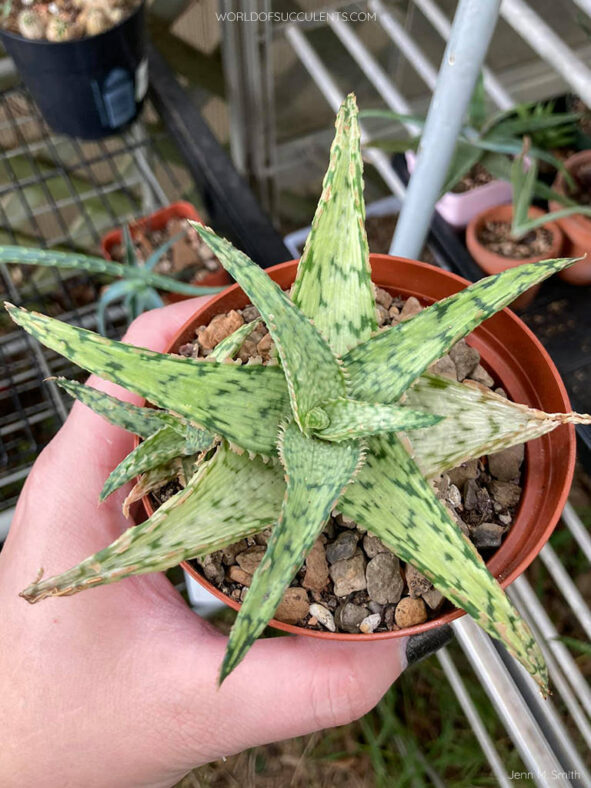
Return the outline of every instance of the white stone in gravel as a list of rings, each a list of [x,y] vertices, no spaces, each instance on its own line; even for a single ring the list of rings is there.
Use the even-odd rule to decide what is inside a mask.
[[[379,625],[381,621],[381,616],[378,612],[370,615],[363,619],[359,626],[360,632],[367,634],[372,633]]]
[[[336,627],[333,615],[327,608],[317,603],[313,603],[309,609],[310,615],[316,618],[320,624],[328,630],[332,632],[336,632]]]

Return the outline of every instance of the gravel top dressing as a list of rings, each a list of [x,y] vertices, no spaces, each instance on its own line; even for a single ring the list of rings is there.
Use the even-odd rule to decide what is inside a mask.
[[[378,539],[335,510],[291,586],[286,591],[274,616],[277,620],[314,629],[352,633],[367,633],[394,630],[422,623],[439,615],[442,608],[451,606],[423,575],[411,566],[403,563]],[[434,484],[438,497],[443,501],[460,528],[487,560],[511,527],[521,496],[521,473],[525,446],[519,445],[490,456],[467,462],[441,476]],[[237,601],[244,601],[254,573],[265,552],[270,530],[243,540],[193,562],[204,577],[221,591]],[[196,329],[196,338],[179,349],[181,356],[206,359],[216,345],[242,325],[258,318],[258,310],[250,306],[214,317],[209,324]],[[479,352],[462,340],[430,368],[432,372],[460,381],[467,379],[504,394],[480,362]],[[394,325],[415,315],[423,308],[416,298],[393,297],[383,289],[376,288],[379,327]],[[234,364],[276,364],[274,346],[265,324],[259,323],[244,342]],[[180,489],[180,483],[174,480],[153,493],[152,498],[156,507]]]

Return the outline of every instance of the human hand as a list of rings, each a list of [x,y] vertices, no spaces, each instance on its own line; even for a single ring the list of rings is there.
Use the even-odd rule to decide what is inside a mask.
[[[372,643],[327,642],[311,637],[284,637],[257,641],[240,667],[217,689],[217,676],[227,639],[191,611],[163,574],[140,575],[67,598],[50,599],[31,607],[17,594],[34,578],[42,562],[48,576],[63,571],[111,542],[129,525],[121,513],[121,503],[129,488],[123,488],[99,506],[98,495],[107,475],[133,447],[133,438],[77,402],[68,420],[36,462],[20,498],[6,545],[0,556],[0,785],[22,788],[83,785],[87,788],[130,786],[170,786],[196,765],[255,746],[350,722],[373,707],[404,667],[406,638]],[[204,299],[195,299],[144,314],[133,323],[125,339],[130,343],[162,351]],[[132,402],[140,400],[117,386],[92,378],[91,385]]]

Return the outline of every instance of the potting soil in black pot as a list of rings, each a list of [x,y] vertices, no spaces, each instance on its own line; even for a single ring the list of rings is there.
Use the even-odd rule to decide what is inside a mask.
[[[0,30],[1,40],[47,122],[55,131],[84,139],[98,139],[117,132],[134,120],[141,108],[148,87],[148,71],[145,41],[145,13],[143,2],[129,17],[105,32],[81,39],[56,43],[44,40],[30,40],[11,32]]]

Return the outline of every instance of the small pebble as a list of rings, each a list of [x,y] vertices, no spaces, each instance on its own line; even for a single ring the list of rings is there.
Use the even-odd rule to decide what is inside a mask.
[[[326,586],[329,580],[329,573],[324,546],[319,538],[314,544],[306,559],[305,568],[305,574],[301,585],[309,590],[322,591]]]
[[[359,631],[359,626],[364,619],[368,616],[368,611],[367,607],[358,605],[348,602],[338,607],[335,613],[335,622],[340,629],[350,633],[355,633]]]
[[[406,567],[405,575],[410,597],[418,597],[422,595],[432,588],[432,583],[418,570],[409,563]]]
[[[342,597],[359,590],[363,590],[367,587],[365,571],[365,559],[362,554],[358,554],[350,558],[336,562],[330,567],[330,575],[334,584],[334,592],[337,597]]]
[[[462,381],[474,371],[480,360],[480,353],[469,345],[462,338],[450,351],[450,355],[456,367],[458,381]]]
[[[398,558],[391,553],[380,553],[368,563],[366,571],[367,589],[371,600],[384,604],[396,602],[400,599],[404,585]]]
[[[524,444],[519,444],[494,454],[488,456],[488,467],[492,476],[501,481],[511,481],[519,478],[524,456]]]
[[[336,632],[336,627],[333,615],[327,608],[317,603],[314,603],[310,606],[309,611],[310,615],[316,618],[318,622],[330,632]]]
[[[446,377],[457,382],[457,372],[455,364],[449,355],[445,355],[429,367],[429,372],[444,377]]]
[[[252,575],[254,574],[260,563],[266,551],[266,547],[258,545],[256,545],[236,555],[236,562],[242,569]]]
[[[500,546],[505,529],[502,525],[489,522],[484,522],[471,529],[471,537],[473,542],[476,547],[485,548],[491,548]]]
[[[443,602],[444,598],[442,594],[436,588],[432,588],[422,594],[423,599],[429,607],[430,609],[435,610],[439,608]]]
[[[397,604],[395,612],[395,621],[398,626],[402,628],[408,627],[424,623],[427,619],[427,613],[424,601],[420,598],[416,599],[409,597],[405,597]]]
[[[494,480],[489,484],[489,490],[493,498],[504,508],[515,507],[519,502],[522,490],[520,486],[511,482],[507,482]]]
[[[357,548],[358,537],[355,531],[349,530],[340,533],[335,541],[326,546],[326,557],[329,563],[333,564],[338,561],[350,558],[354,555]]]
[[[491,376],[481,364],[478,364],[469,376],[471,380],[475,381],[488,388],[492,388],[494,384],[494,380]]]
[[[404,305],[400,314],[400,320],[403,321],[409,319],[417,314],[422,311],[422,306],[416,297],[412,296],[407,299]]]
[[[289,587],[285,592],[282,599],[275,612],[274,618],[285,623],[296,624],[306,617],[309,611],[309,602],[306,590],[300,587]]]
[[[359,626],[360,633],[368,634],[374,632],[379,625],[381,621],[381,616],[378,612],[374,614],[371,614],[362,620]]]
[[[228,578],[232,581],[240,584],[246,586],[250,586],[252,581],[252,575],[251,575],[236,565],[234,565],[229,567],[227,574]]]
[[[462,507],[462,497],[460,491],[456,485],[452,483],[449,485],[446,497],[450,504],[456,509]]]
[[[380,553],[390,552],[388,549],[378,537],[368,533],[363,537],[363,549],[370,560]]]

